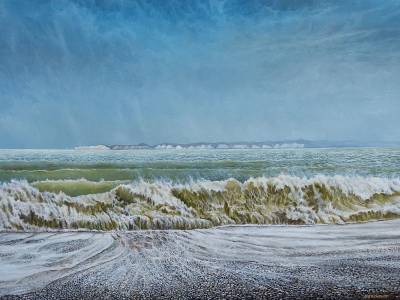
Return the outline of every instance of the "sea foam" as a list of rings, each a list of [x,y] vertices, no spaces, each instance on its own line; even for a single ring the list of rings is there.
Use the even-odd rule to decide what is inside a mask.
[[[152,181],[141,180],[129,183],[117,184],[86,182],[95,186],[95,191],[104,186],[110,190],[105,192],[76,196],[69,196],[63,192],[63,183],[69,190],[73,184],[81,186],[86,180],[56,182],[61,191],[57,193],[40,190],[26,181],[13,181],[0,184],[0,229],[5,230],[89,229],[106,230],[169,229],[186,229],[201,228],[231,224],[320,224],[357,222],[396,218],[400,217],[400,180],[396,178],[333,176],[318,175],[310,178],[283,175],[274,177],[263,177],[251,178],[243,182],[231,179],[221,181],[197,180],[187,183],[174,183],[160,180]]]

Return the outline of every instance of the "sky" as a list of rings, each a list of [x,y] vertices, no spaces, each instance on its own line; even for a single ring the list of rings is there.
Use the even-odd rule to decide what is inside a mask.
[[[0,148],[62,148],[80,145],[108,144],[217,142],[307,139],[312,140],[400,141],[399,119],[400,115],[400,0],[337,0],[333,1],[315,0],[206,0],[202,1],[174,0],[85,0],[1,0],[0,5]]]

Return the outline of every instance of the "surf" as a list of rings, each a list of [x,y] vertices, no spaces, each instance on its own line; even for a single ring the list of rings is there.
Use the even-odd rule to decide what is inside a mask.
[[[233,178],[219,181],[205,180],[195,180],[185,183],[180,183],[164,180],[147,181],[143,180],[122,183],[114,182],[91,182],[83,179],[75,180],[48,181],[32,183],[15,180],[0,184],[0,230],[24,230],[41,231],[67,229],[82,230],[129,230],[152,229],[183,229],[206,228],[223,225],[242,224],[340,224],[400,218],[400,178],[392,178],[332,175],[320,175],[307,178],[297,176],[281,175],[273,177],[257,177],[241,182]]]

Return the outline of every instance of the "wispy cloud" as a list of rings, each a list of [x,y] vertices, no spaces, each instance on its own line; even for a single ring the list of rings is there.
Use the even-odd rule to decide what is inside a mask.
[[[396,126],[400,110],[400,3],[396,1],[237,1],[65,1],[19,1],[5,0],[0,3],[0,111],[0,147],[58,147],[98,143],[177,142],[288,139],[302,138],[314,139],[400,140],[400,132]]]

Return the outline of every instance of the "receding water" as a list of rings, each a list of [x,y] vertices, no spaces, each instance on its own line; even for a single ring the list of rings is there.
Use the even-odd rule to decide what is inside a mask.
[[[327,298],[356,299],[386,297],[384,293],[398,293],[398,283],[400,278],[399,231],[399,220],[364,224],[315,226],[237,226],[185,231],[142,231],[126,232],[0,233],[0,296],[24,294],[23,299],[160,299],[205,299],[210,298],[241,299],[245,298],[258,299],[312,299],[321,295],[328,295]]]

